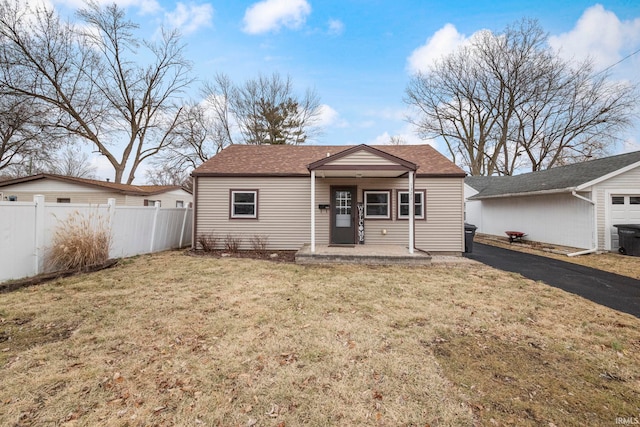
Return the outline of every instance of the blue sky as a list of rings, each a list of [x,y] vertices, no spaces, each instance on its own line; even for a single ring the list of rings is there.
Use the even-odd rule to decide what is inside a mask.
[[[438,56],[449,52],[477,31],[484,29],[498,31],[523,17],[536,18],[551,36],[550,44],[564,56],[581,59],[588,54],[593,58],[598,69],[604,69],[640,49],[640,0],[605,1],[598,3],[586,1],[421,1],[399,0],[393,1],[359,0],[323,1],[313,0],[213,1],[115,0],[128,11],[131,19],[141,24],[142,36],[151,37],[161,24],[182,30],[189,60],[193,61],[195,77],[205,81],[218,72],[226,73],[236,82],[275,72],[291,77],[300,94],[307,88],[315,88],[323,105],[324,135],[311,143],[332,145],[386,143],[390,136],[400,136],[411,144],[420,142],[404,118],[407,112],[402,100],[405,88],[413,72],[425,67]],[[611,69],[614,77],[640,83],[640,52]],[[640,150],[640,124],[624,136],[626,143],[615,147],[614,152]],[[82,3],[78,0],[49,0],[61,11],[68,12]],[[446,155],[445,147],[434,141],[433,145]],[[100,0],[111,4],[114,0]],[[195,89],[191,96],[198,97]]]

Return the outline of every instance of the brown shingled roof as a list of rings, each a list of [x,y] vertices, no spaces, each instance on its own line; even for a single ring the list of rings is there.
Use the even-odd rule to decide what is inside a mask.
[[[48,178],[60,181],[73,183],[90,186],[90,187],[108,189],[119,193],[126,194],[146,196],[158,194],[174,190],[182,189],[189,192],[190,191],[180,186],[139,185],[122,184],[118,183],[82,178],[45,173],[36,175],[2,181],[0,181],[0,187],[10,185],[26,182],[30,182]]]
[[[192,176],[310,176],[309,165],[330,155],[334,155],[357,146],[302,146],[280,145],[243,145],[235,144],[227,147],[193,171]],[[378,145],[373,148],[418,165],[417,176],[444,176],[465,177],[465,172],[429,145]]]

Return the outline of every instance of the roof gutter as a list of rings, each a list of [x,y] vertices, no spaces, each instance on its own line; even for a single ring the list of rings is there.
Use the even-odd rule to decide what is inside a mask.
[[[571,195],[581,200],[585,201],[589,203],[593,206],[594,212],[594,248],[576,252],[567,254],[567,256],[571,257],[576,256],[589,254],[597,252],[598,247],[597,236],[598,236],[597,231],[597,218],[595,208],[595,202],[592,200],[578,194],[577,194],[575,189],[571,191]]]
[[[497,198],[518,197],[526,197],[531,196],[553,194],[565,193],[575,190],[572,188],[563,188],[561,189],[543,190],[526,192],[516,193],[509,193],[494,195],[488,195],[484,196],[480,195],[480,193],[469,198],[469,200],[480,200]]]

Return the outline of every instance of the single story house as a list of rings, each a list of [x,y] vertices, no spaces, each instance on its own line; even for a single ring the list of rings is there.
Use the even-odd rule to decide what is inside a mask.
[[[492,235],[505,236],[505,231],[520,231],[526,233],[526,238],[534,241],[585,249],[584,252],[615,251],[619,248],[616,224],[640,224],[640,151],[513,176],[493,177],[466,177],[465,184],[466,221],[477,226],[477,232]]]
[[[106,204],[109,198],[115,198],[116,205],[131,206],[154,206],[156,202],[160,202],[161,207],[187,207],[192,203],[193,199],[191,192],[179,186],[136,185],[122,184],[105,181],[50,174],[45,173],[26,177],[0,181],[0,201],[33,201],[34,195],[45,195],[45,202],[57,203]]]
[[[463,204],[464,171],[428,145],[370,146],[366,145],[346,146],[235,145],[231,145],[194,170],[194,246],[198,245],[198,237],[212,233],[223,239],[228,235],[241,239],[241,249],[251,249],[250,239],[260,236],[267,239],[267,247],[272,250],[297,250],[308,243],[314,253],[316,245],[376,245],[380,244],[405,245],[411,254],[414,248],[432,253],[460,254],[464,249]]]

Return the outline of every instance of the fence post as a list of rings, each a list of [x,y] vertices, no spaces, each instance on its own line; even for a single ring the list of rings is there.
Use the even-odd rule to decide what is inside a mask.
[[[186,224],[188,212],[189,211],[188,204],[184,209],[184,214],[183,219],[182,226],[179,243],[179,248],[183,248],[183,243],[185,231]]]
[[[152,228],[152,231],[150,247],[150,253],[154,253],[154,248],[155,238],[157,230],[156,231],[157,226],[157,222],[159,214],[160,207],[160,203],[159,201],[155,201],[154,203],[155,209]]]
[[[44,264],[44,247],[43,247],[45,239],[45,199],[44,195],[34,195],[35,211],[35,260],[35,275],[42,273],[42,267]]]
[[[113,248],[113,227],[115,215],[116,199],[114,198],[108,198],[107,202],[108,214],[108,223],[110,244],[109,247],[109,257],[113,259],[114,255],[111,252]]]

